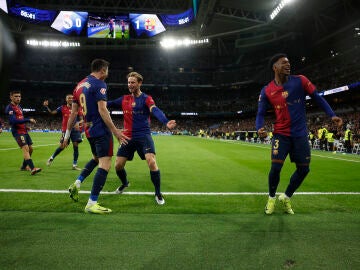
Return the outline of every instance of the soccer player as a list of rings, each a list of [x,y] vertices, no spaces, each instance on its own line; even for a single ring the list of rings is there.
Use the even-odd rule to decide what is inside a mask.
[[[77,179],[69,188],[70,196],[73,200],[77,201],[81,182],[88,176],[97,165],[99,166],[93,180],[93,184],[89,200],[85,208],[86,213],[104,214],[112,212],[112,210],[101,206],[97,203],[99,195],[105,183],[111,165],[111,161],[113,154],[113,135],[122,143],[126,143],[127,137],[123,134],[121,130],[117,129],[112,120],[106,106],[107,98],[107,86],[104,80],[108,77],[108,72],[109,62],[102,59],[94,59],[91,64],[91,74],[78,83],[73,93],[73,97],[72,110],[67,124],[67,128],[64,139],[63,146],[67,146],[74,123],[80,109],[84,117],[84,121],[85,133],[89,142],[93,156],[91,160],[86,165]]]
[[[56,110],[51,110],[48,105],[49,105],[48,100],[44,100],[43,104],[47,109],[50,114],[55,115],[61,112],[62,116],[62,134],[60,140],[60,145],[50,157],[47,161],[47,166],[50,166],[57,155],[63,151],[64,147],[62,144],[65,134],[69,117],[71,112],[71,108],[73,100],[73,94],[67,94],[65,100],[67,104],[59,106]],[[78,144],[82,142],[81,132],[80,131],[82,119],[81,121],[82,116],[78,114],[77,120],[79,120],[71,131],[70,136],[73,146],[73,161],[72,170],[81,170],[77,165],[79,154]]]
[[[108,24],[109,28],[109,32],[107,36],[107,37],[114,38],[115,38],[115,23],[114,19],[110,19]]]
[[[37,123],[33,118],[24,118],[22,109],[20,105],[21,99],[21,91],[11,91],[10,94],[11,103],[6,107],[5,112],[9,118],[9,123],[11,127],[12,134],[17,143],[22,150],[24,159],[22,165],[20,169],[25,171],[30,170],[32,175],[40,172],[42,168],[36,168],[33,163],[31,157],[33,150],[32,145],[33,143],[29,134],[28,133],[28,128],[26,127],[26,123]]]
[[[289,60],[285,54],[275,54],[270,61],[270,67],[274,73],[274,79],[269,84],[262,88],[259,98],[258,105],[258,110],[256,120],[256,129],[260,137],[266,137],[267,132],[264,127],[264,117],[269,106],[274,110],[275,118],[271,152],[271,166],[268,178],[269,197],[265,209],[265,213],[269,215],[274,212],[276,199],[275,195],[280,179],[280,173],[284,162],[288,154],[290,155],[290,160],[296,164],[296,169],[291,178],[285,192],[279,195],[278,199],[283,206],[286,213],[290,214],[294,214],[290,201],[291,197],[301,184],[309,171],[310,157],[310,146],[307,137],[306,113],[305,106],[306,95],[310,95],[317,103],[340,128],[342,124],[342,119],[337,117],[325,99],[320,96],[316,90],[316,88],[304,75],[290,75],[290,64]]]
[[[152,113],[156,118],[170,129],[174,128],[176,124],[175,120],[168,120],[164,114],[156,105],[152,97],[144,93],[140,90],[143,80],[143,76],[136,72],[132,72],[127,75],[128,83],[129,95],[125,95],[117,99],[107,103],[108,108],[112,108],[121,109],[124,114],[124,131],[125,135],[132,139],[128,141],[128,144],[122,144],[118,150],[115,165],[116,172],[122,183],[122,184],[115,192],[119,194],[123,193],[124,189],[129,186],[129,182],[127,179],[127,174],[124,168],[127,160],[132,160],[135,152],[136,151],[142,160],[146,160],[148,166],[150,170],[150,177],[155,189],[155,200],[159,205],[163,205],[165,202],[160,190],[160,171],[156,162],[154,141],[151,136],[150,127],[150,114]]]
[[[124,21],[122,19],[120,23],[121,27],[121,38],[124,39],[125,37],[126,26]]]
[[[3,125],[3,121],[0,117],[0,133],[2,133],[3,129],[2,131]]]

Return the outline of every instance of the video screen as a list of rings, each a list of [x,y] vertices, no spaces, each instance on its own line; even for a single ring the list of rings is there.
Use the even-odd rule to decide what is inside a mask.
[[[159,15],[163,24],[166,26],[184,26],[191,23],[194,19],[194,13],[192,8],[191,8],[186,11],[182,13],[178,14],[165,15]]]
[[[0,9],[7,13],[8,13],[7,5],[6,0],[0,0]]]
[[[54,18],[56,17],[57,11],[43,10],[30,7],[19,4],[14,1],[9,0],[8,3],[8,13],[15,16],[20,18],[30,23],[34,23],[38,24],[39,23],[43,24],[50,25]]]
[[[118,39],[129,40],[130,36],[130,25],[129,16],[124,14],[125,15],[115,15],[97,14],[89,13],[88,17],[87,32],[87,36],[90,38],[109,38]]]
[[[161,22],[157,15],[153,14],[136,14],[130,13],[130,20],[132,28],[134,32],[134,36],[140,38],[152,37],[162,32],[166,31],[165,27],[164,26]]]
[[[59,14],[51,25],[51,27],[67,35],[74,36],[86,36],[86,25],[88,14],[87,12],[64,11],[59,11],[61,12]]]

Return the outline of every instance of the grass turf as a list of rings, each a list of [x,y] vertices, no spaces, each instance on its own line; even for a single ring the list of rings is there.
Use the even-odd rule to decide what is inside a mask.
[[[0,244],[2,251],[0,258],[1,269],[215,269],[356,269],[360,267],[359,252],[360,229],[359,195],[295,195],[292,200],[295,216],[284,215],[278,206],[273,216],[264,216],[263,211],[267,195],[206,196],[184,195],[165,195],[166,203],[164,207],[156,205],[152,195],[100,195],[101,203],[113,209],[113,213],[107,216],[87,215],[82,212],[89,194],[80,194],[80,202],[72,203],[67,194],[0,192]],[[178,136],[156,136],[155,139],[158,163],[162,174],[162,192],[267,192],[267,175],[270,163],[268,146],[240,143],[235,143]],[[21,164],[21,153],[10,134],[2,133],[0,140],[0,162],[5,165],[0,172],[0,189],[21,189],[66,190],[80,172],[71,170],[72,154],[71,146],[57,157],[51,167],[43,166],[57,146],[58,134],[32,133],[35,148],[33,158],[36,165],[43,167],[43,172],[34,176],[18,170]],[[313,150],[311,172],[299,190],[301,192],[359,192],[358,174],[360,157],[353,155],[336,155]],[[126,165],[131,186],[127,191],[153,191],[145,162],[138,158]],[[294,168],[294,164],[285,163],[278,191],[283,191]],[[113,191],[120,184],[112,168],[103,191]],[[80,144],[79,166],[83,166],[90,157],[88,142]],[[92,175],[82,184],[82,190],[91,190]]]

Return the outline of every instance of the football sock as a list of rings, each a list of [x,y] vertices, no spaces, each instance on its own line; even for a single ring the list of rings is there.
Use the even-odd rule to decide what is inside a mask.
[[[275,197],[276,192],[280,179],[280,172],[282,168],[283,164],[281,163],[272,163],[268,178],[269,192],[269,196],[271,197]]]
[[[79,155],[79,151],[78,146],[74,146],[73,148],[74,152],[73,153],[73,164],[76,165],[77,163],[77,162]]]
[[[155,194],[158,195],[161,193],[160,190],[160,170],[156,171],[150,171],[151,181],[153,182],[155,189]]]
[[[93,170],[98,164],[94,159],[91,159],[85,166],[83,170],[82,170],[80,174],[77,178],[79,180],[80,180],[82,183],[89,174],[90,176],[90,174]]]
[[[81,184],[81,182],[78,178],[75,182],[76,187],[79,188],[80,188]]]
[[[309,172],[309,166],[297,166],[297,169],[293,174],[290,179],[290,181],[285,193],[288,197],[291,197],[293,194],[301,184]]]
[[[96,174],[95,174],[92,188],[90,198],[93,201],[97,201],[99,195],[106,181],[106,179],[108,172],[105,170],[101,168],[98,168]]]
[[[63,149],[59,147],[58,147],[53,154],[51,158],[53,159],[59,154],[60,154],[61,151],[62,153]]]
[[[127,185],[128,181],[127,178],[127,174],[125,170],[126,169],[120,169],[122,170],[117,170],[116,173],[119,178],[121,181],[123,185]]]
[[[25,159],[24,158],[23,163],[21,167],[23,169],[25,169],[27,165],[27,163]]]
[[[34,165],[32,159],[27,159],[29,160],[26,160],[27,165],[29,166],[31,170],[33,170],[35,166]]]
[[[96,202],[97,204],[97,200],[95,201],[93,201],[93,200],[89,198],[87,205],[89,205],[90,206],[95,204]]]

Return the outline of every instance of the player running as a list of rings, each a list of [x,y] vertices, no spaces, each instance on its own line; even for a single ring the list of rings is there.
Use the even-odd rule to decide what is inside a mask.
[[[28,127],[26,127],[26,123],[37,123],[33,118],[24,118],[22,108],[20,107],[21,97],[21,91],[11,91],[10,94],[11,103],[6,107],[5,112],[9,119],[9,123],[11,126],[12,135],[21,149],[23,153],[24,160],[22,165],[20,169],[25,171],[30,170],[32,175],[40,172],[42,168],[36,168],[33,163],[31,157],[33,150],[32,145],[33,143],[29,134],[28,133]]]
[[[291,197],[301,184],[309,171],[310,157],[310,147],[307,136],[306,113],[305,107],[306,95],[310,95],[334,122],[341,128],[342,123],[342,119],[337,117],[325,99],[318,94],[314,85],[304,75],[290,75],[290,64],[289,60],[285,54],[275,54],[270,61],[270,67],[274,73],[274,79],[261,90],[258,103],[258,110],[256,120],[256,129],[260,137],[266,137],[267,133],[264,127],[264,117],[268,108],[271,107],[274,111],[276,119],[274,125],[271,154],[271,167],[268,178],[269,196],[265,209],[265,213],[269,215],[273,213],[275,208],[276,192],[280,179],[280,173],[284,162],[288,154],[290,155],[290,161],[296,163],[296,170],[291,177],[285,193],[281,194],[278,198],[282,204],[286,213],[290,214],[294,214],[290,201]]]
[[[44,100],[43,104],[47,109],[50,114],[54,115],[62,113],[62,133],[59,146],[47,161],[47,166],[51,165],[57,155],[61,153],[64,149],[64,146],[62,145],[67,127],[67,123],[70,116],[73,99],[73,94],[67,94],[65,100],[67,104],[59,106],[56,110],[51,110],[48,105],[49,105],[48,100]],[[82,123],[82,116],[81,114],[77,116],[77,122],[74,127],[71,131],[70,136],[73,146],[73,161],[72,170],[81,170],[77,165],[78,158],[79,156],[79,152],[78,145],[82,142],[81,131],[80,131]]]

